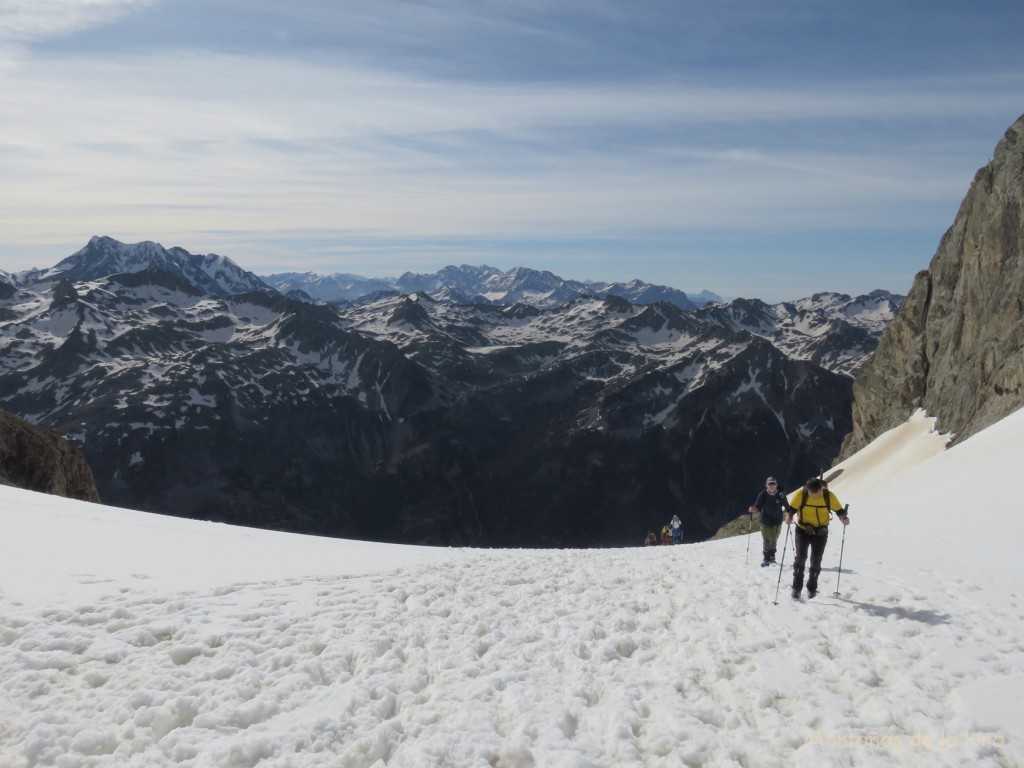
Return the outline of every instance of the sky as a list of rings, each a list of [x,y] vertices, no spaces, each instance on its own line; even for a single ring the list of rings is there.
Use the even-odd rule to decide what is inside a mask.
[[[857,295],[879,287],[904,294],[932,256],[977,171],[1024,107],[1024,74],[1018,46],[1024,7],[1018,0],[822,3],[809,0],[693,2],[686,0],[303,0],[0,0],[0,270],[50,267],[97,235],[223,255],[259,275],[288,271],[344,272],[378,278],[463,264],[545,269],[572,280],[630,280],[778,301],[828,289]]]
[[[847,460],[829,489],[849,508],[850,526],[832,522],[816,598],[790,598],[792,535],[779,542],[779,567],[759,567],[760,534],[689,545],[582,550],[483,550],[385,545],[248,529],[87,504],[0,485],[0,522],[5,548],[0,567],[0,761],[4,766],[257,768],[453,768],[757,766],[784,768],[929,766],[1003,768],[1024,765],[1024,611],[1020,541],[1024,533],[1024,502],[1007,493],[994,536],[991,525],[963,521],[992,477],[1014,476],[1024,460],[1024,410],[946,450],[947,439],[921,411]],[[745,508],[759,489],[737,489],[737,509]]]

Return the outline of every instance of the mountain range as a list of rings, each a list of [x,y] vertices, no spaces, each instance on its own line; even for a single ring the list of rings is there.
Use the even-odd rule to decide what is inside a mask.
[[[581,297],[556,307],[460,302],[422,292],[370,296],[344,307],[287,297],[227,259],[98,237],[53,268],[7,277],[0,299],[0,400],[10,411],[69,436],[90,461],[103,501],[121,506],[282,529],[383,540],[442,544],[591,545],[624,543],[668,513],[680,512],[693,539],[710,535],[725,521],[736,488],[756,488],[765,474],[800,479],[832,460],[849,428],[852,379],[902,300],[882,291],[858,298],[826,293],[779,305],[746,299],[685,310],[669,302],[635,304],[618,295]]]
[[[405,273],[396,278],[368,278],[349,274],[283,273],[260,277],[241,268],[229,259],[215,254],[196,255],[176,247],[167,249],[153,241],[127,245],[109,237],[95,236],[86,246],[49,269],[34,269],[16,273],[0,272],[0,292],[4,285],[28,285],[53,279],[80,280],[98,279],[109,275],[155,269],[178,274],[198,289],[217,297],[247,292],[279,293],[306,301],[344,305],[388,295],[423,293],[444,301],[505,306],[523,303],[538,307],[557,307],[579,298],[619,296],[638,305],[666,301],[686,310],[721,300],[721,296],[706,290],[692,297],[680,290],[636,280],[625,283],[566,280],[549,272],[520,267],[503,272],[491,266],[448,266],[433,274]]]
[[[622,283],[566,280],[549,272],[520,267],[503,272],[493,267],[464,265],[459,267],[449,266],[433,274],[404,273],[398,278],[371,279],[348,274],[283,273],[265,276],[264,281],[283,293],[332,303],[353,302],[368,296],[394,294],[425,293],[435,298],[463,303],[492,304],[507,306],[522,303],[538,307],[556,307],[580,298],[618,296],[637,304],[649,304],[665,301],[684,309],[695,308],[711,302],[722,302],[721,297],[706,290],[692,296],[678,289],[650,284],[638,280]]]

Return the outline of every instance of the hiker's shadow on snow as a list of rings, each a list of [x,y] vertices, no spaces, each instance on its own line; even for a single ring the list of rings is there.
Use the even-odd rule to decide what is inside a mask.
[[[894,617],[898,619],[904,619],[932,625],[949,624],[952,617],[948,614],[930,610],[913,610],[897,606],[881,606],[857,601],[839,596],[837,600],[848,604],[867,613],[884,618]]]
[[[842,574],[847,575],[856,575],[857,572],[847,567],[842,569]],[[820,570],[823,572],[839,572],[839,567],[834,567],[824,568],[824,567]]]

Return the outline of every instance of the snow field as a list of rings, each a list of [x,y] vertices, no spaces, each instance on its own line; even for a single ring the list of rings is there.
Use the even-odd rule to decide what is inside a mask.
[[[937,610],[932,596],[897,578],[866,593],[855,568],[844,575],[850,590],[839,600],[824,597],[834,586],[834,570],[824,570],[818,601],[793,604],[783,583],[778,606],[772,605],[778,570],[745,570],[741,540],[722,544],[592,552],[482,552],[450,564],[422,566],[396,573],[231,586],[192,595],[141,598],[124,591],[76,608],[24,614],[5,605],[0,652],[4,697],[0,710],[0,751],[4,765],[123,766],[494,766],[909,765],[1017,765],[1002,728],[975,716],[957,689],[1024,677],[1024,641],[1006,627],[1021,626],[1018,602],[976,617],[970,593],[952,579],[939,586],[950,596]],[[937,741],[944,734],[972,734],[979,744],[927,750],[910,744],[915,734]]]

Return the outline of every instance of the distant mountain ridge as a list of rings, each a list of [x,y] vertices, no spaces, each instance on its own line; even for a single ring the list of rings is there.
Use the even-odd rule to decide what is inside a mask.
[[[757,487],[765,475],[804,477],[831,459],[848,430],[852,380],[900,299],[881,291],[861,298],[828,293],[774,306],[750,299],[686,310],[669,303],[635,304],[620,296],[586,296],[555,307],[457,302],[453,285],[436,294],[391,292],[341,307],[289,298],[262,284],[241,279],[245,270],[217,261],[217,286],[201,289],[212,272],[196,267],[183,251],[144,244],[123,249],[101,237],[51,270],[19,275],[0,295],[0,399],[10,410],[68,435],[85,452],[107,503],[186,516],[347,537],[453,545],[580,546],[629,544],[668,509],[679,510],[692,540],[711,534],[727,519],[736,488]],[[548,278],[522,270],[498,274],[523,293],[549,286]],[[235,284],[255,290],[224,295]]]
[[[518,267],[504,272],[488,265],[448,266],[432,274],[406,272],[396,278],[367,278],[345,273],[322,275],[311,272],[280,273],[261,277],[240,267],[229,258],[214,254],[196,255],[178,247],[168,248],[150,241],[127,244],[106,236],[94,236],[86,246],[49,269],[33,269],[18,273],[0,272],[0,289],[58,278],[76,281],[98,279],[114,274],[156,269],[178,274],[206,293],[222,297],[240,293],[276,291],[302,300],[338,303],[353,302],[388,294],[426,293],[435,298],[460,303],[479,303],[509,306],[519,303],[545,308],[559,306],[583,297],[620,296],[636,304],[650,304],[665,300],[685,310],[723,300],[719,295],[705,290],[693,297],[678,289],[634,280],[626,283],[566,280],[550,272]]]
[[[619,296],[635,304],[649,304],[666,301],[684,309],[692,309],[711,302],[722,302],[721,297],[704,290],[694,298],[677,289],[650,284],[635,280],[625,283],[566,280],[550,272],[519,267],[503,272],[495,267],[463,265],[446,267],[436,273],[422,274],[407,272],[396,278],[365,278],[348,274],[319,275],[314,273],[286,273],[264,276],[264,281],[286,295],[298,292],[315,300],[329,302],[352,302],[387,293],[406,294],[422,292],[434,297],[465,303],[480,303],[510,306],[519,303],[545,308],[560,306],[579,298]]]

